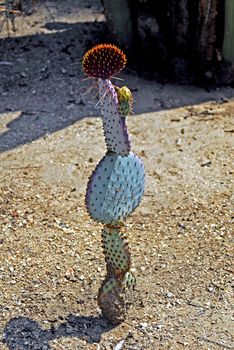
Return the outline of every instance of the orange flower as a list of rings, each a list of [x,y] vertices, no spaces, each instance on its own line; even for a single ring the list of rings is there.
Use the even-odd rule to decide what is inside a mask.
[[[123,69],[126,64],[127,59],[123,51],[114,45],[110,44],[101,44],[94,46],[91,50],[87,51],[83,58],[82,62],[84,71],[87,75],[95,78],[108,79],[118,72]]]

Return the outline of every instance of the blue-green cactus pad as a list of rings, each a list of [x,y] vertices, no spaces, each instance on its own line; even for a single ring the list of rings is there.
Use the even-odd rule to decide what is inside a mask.
[[[129,270],[130,262],[130,256],[127,241],[125,236],[120,227],[112,227],[111,225],[103,227],[102,236],[102,240],[105,257],[106,262],[112,267],[112,269],[121,271],[123,273]]]
[[[136,156],[132,151],[128,155],[123,157],[113,152],[108,152],[99,163],[91,176],[87,187],[86,198],[86,205],[91,217],[97,221],[107,224],[114,224],[124,220],[127,216],[133,212],[140,202],[144,191],[144,168],[143,163],[140,158]]]

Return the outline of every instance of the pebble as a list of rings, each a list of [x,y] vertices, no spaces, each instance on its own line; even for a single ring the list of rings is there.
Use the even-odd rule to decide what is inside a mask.
[[[161,324],[159,324],[155,327],[159,330],[161,330],[163,327],[163,325]]]
[[[167,298],[171,298],[175,295],[171,292],[167,292],[166,296]]]
[[[143,328],[147,328],[148,324],[149,323],[144,322],[142,323],[140,323],[140,327]]]

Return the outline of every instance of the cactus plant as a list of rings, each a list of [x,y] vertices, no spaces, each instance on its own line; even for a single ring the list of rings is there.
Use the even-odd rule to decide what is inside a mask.
[[[124,320],[130,303],[129,298],[135,283],[135,278],[131,271],[131,258],[124,224],[126,219],[136,208],[140,203],[144,190],[144,166],[140,158],[131,151],[131,146],[126,124],[126,116],[131,113],[133,101],[131,91],[125,86],[120,88],[113,85],[110,79],[126,65],[126,56],[119,48],[110,44],[101,44],[92,48],[83,56],[83,70],[89,77],[97,78],[104,134],[107,150],[106,154],[98,164],[89,179],[85,198],[87,210],[93,219],[103,224],[102,236],[103,248],[105,257],[107,274],[99,290],[98,302],[104,316],[113,323],[119,323]]]

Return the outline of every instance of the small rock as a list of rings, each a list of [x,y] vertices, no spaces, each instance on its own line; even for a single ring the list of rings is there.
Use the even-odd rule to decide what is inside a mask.
[[[185,230],[186,228],[184,224],[180,223],[178,225],[179,228]]]
[[[164,327],[163,326],[162,324],[158,324],[157,326],[156,324],[156,328],[159,330],[160,330]]]
[[[176,140],[176,144],[177,146],[181,146],[182,141],[180,137],[179,139]]]
[[[144,329],[145,328],[147,328],[148,324],[145,322],[141,323],[140,322],[140,327]]]
[[[66,324],[66,333],[68,334],[72,334],[73,332],[73,327],[72,326],[68,324],[67,326]]]
[[[174,296],[172,292],[167,292],[166,297],[168,298],[172,298]]]

